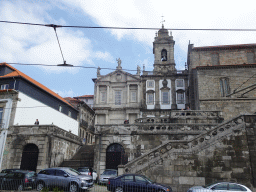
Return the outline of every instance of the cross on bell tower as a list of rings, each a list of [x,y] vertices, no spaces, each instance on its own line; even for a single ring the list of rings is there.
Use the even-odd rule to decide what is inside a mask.
[[[162,22],[161,20],[162,26],[162,27],[158,32],[158,36],[157,34],[153,43],[154,64],[154,71],[165,74],[168,73],[175,71],[176,71],[175,65],[174,54],[174,46],[175,42],[171,33],[169,34],[168,30],[164,28],[164,24],[165,20],[163,18],[165,16],[161,16],[162,18]]]

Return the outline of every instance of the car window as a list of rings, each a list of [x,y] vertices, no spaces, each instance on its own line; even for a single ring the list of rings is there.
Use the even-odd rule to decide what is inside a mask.
[[[46,174],[49,175],[55,175],[55,170],[51,169],[47,170],[46,169]]]
[[[229,184],[229,190],[234,191],[247,191],[246,188],[243,187],[239,185],[235,184]]]
[[[81,173],[71,168],[69,169],[65,169],[66,172],[73,176],[80,175],[81,175]]]
[[[6,170],[2,170],[1,173],[8,173],[8,171]]]
[[[81,172],[89,172],[89,168],[79,168],[78,171]]]
[[[127,176],[125,176],[121,178],[121,181],[126,182],[133,182],[133,176],[131,175]]]
[[[226,183],[221,183],[219,184],[218,184],[213,187],[212,186],[212,190],[227,190],[228,188],[228,184]]]
[[[113,170],[105,170],[102,175],[117,175],[117,171]]]
[[[64,171],[60,170],[56,170],[56,176],[63,176],[64,178],[64,174],[66,174]]]
[[[148,181],[144,178],[140,176],[135,176],[135,182],[141,182],[139,183],[143,182],[144,183]]]
[[[9,173],[3,177],[7,178],[13,178],[14,177],[14,173]]]
[[[20,179],[24,178],[24,174],[22,173],[16,173],[18,172],[14,173],[15,180],[16,179]]]
[[[30,172],[26,174],[26,177],[29,178],[34,177],[36,173],[34,172]]]

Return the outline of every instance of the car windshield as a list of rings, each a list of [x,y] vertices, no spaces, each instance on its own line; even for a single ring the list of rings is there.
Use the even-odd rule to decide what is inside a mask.
[[[212,182],[214,183],[210,183],[201,187],[205,188],[208,188],[213,185],[218,183],[220,182]]]
[[[35,176],[35,172],[30,172],[25,175],[29,178],[30,178],[34,176]]]
[[[1,173],[8,173],[8,170],[2,170]]]
[[[101,174],[104,175],[117,175],[117,171],[115,170],[106,170]]]
[[[81,172],[89,172],[89,168],[79,168],[78,171]]]
[[[71,176],[81,175],[81,173],[71,168],[69,169],[65,169],[65,170],[68,174],[73,175]]]

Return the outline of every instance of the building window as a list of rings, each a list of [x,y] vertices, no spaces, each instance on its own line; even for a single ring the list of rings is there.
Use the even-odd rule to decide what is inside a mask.
[[[71,117],[71,111],[69,111],[68,114],[69,117]]]
[[[115,105],[121,105],[121,101],[122,91],[115,91]]]
[[[254,52],[247,52],[247,60],[248,64],[255,63],[255,59]]]
[[[224,97],[225,97],[229,94],[230,94],[229,79],[227,78],[222,78],[221,77],[220,82],[221,96]]]
[[[150,88],[154,88],[154,81],[147,81],[147,87]]]
[[[176,82],[176,87],[184,87],[184,80],[182,79],[177,79]]]
[[[162,104],[169,104],[170,103],[169,100],[169,91],[163,91],[162,94]]]
[[[163,49],[161,52],[161,60],[163,61],[167,61],[167,53],[166,49]]]
[[[147,96],[147,104],[152,105],[154,104],[154,94],[152,93],[148,93]]]
[[[62,107],[63,106],[59,105],[59,111],[62,112]]]
[[[136,91],[132,91],[131,94],[131,102],[136,102],[137,100],[137,92]]]
[[[219,65],[219,54],[218,53],[214,53],[213,55],[212,53],[212,65]]]
[[[177,104],[185,104],[185,99],[184,92],[182,93],[177,93]]]
[[[101,91],[103,92],[100,92],[100,99],[101,103],[106,103],[106,97],[107,95],[105,91]]]
[[[2,84],[1,86],[1,90],[4,90],[9,89],[9,84]]]

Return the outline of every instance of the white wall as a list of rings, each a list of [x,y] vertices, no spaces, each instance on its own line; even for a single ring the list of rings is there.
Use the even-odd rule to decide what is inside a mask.
[[[30,125],[34,124],[35,120],[38,119],[40,123],[40,125],[49,124],[53,124],[67,131],[71,130],[72,134],[78,135],[78,121],[72,118],[67,115],[62,113],[57,110],[50,107],[30,97],[21,92],[19,92],[19,97],[20,101],[18,101],[14,121],[14,125]]]

